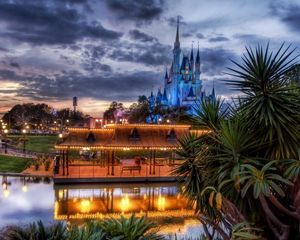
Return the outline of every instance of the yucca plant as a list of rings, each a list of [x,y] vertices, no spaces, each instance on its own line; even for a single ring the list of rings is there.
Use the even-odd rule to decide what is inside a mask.
[[[211,100],[202,100],[196,101],[194,108],[194,112],[195,112],[189,119],[192,124],[197,127],[203,128],[207,128],[208,130],[215,131],[219,128],[221,121],[225,119],[225,118],[228,113],[228,108],[226,108],[224,104],[224,100],[217,98],[215,101]]]
[[[86,222],[83,226],[72,225],[68,232],[68,240],[107,240],[106,236],[108,236],[106,234],[100,226],[100,223],[97,221]]]
[[[6,229],[4,233],[5,237],[4,239],[11,240],[63,240],[67,240],[67,231],[66,227],[63,223],[59,222],[49,226],[45,226],[42,221],[38,221],[38,222],[30,224],[30,225],[24,227],[18,226],[11,226]]]
[[[227,82],[233,89],[243,93],[240,97],[241,103],[238,110],[242,112],[243,120],[244,124],[250,129],[254,129],[262,145],[266,144],[265,157],[272,159],[277,159],[288,158],[297,156],[300,138],[299,117],[300,107],[298,95],[291,91],[291,86],[285,75],[294,65],[298,55],[293,57],[296,48],[291,49],[291,46],[286,47],[283,43],[277,52],[273,52],[269,50],[269,43],[265,49],[259,44],[255,50],[251,48],[246,48],[246,53],[242,58],[242,63],[234,62],[236,69],[228,68],[231,72],[227,74],[238,78]]]
[[[99,223],[100,228],[106,233],[107,239],[130,240],[160,240],[164,239],[163,236],[159,235],[155,232],[156,224],[148,220],[144,217],[138,218],[133,215],[128,218],[123,217],[122,215],[120,219],[115,219],[113,218],[105,220]]]

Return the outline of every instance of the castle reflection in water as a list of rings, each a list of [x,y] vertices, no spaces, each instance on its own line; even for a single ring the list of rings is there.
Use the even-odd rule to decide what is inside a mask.
[[[195,216],[193,207],[189,203],[181,194],[177,185],[161,184],[157,185],[153,184],[133,185],[72,185],[65,186],[59,185],[54,185],[55,192],[54,219],[67,221],[71,223],[80,223],[85,221],[112,217],[129,216],[134,213],[137,217],[146,216],[151,220],[155,221],[160,227],[160,231],[165,234],[179,233],[183,233],[193,226],[199,226],[199,223]]]

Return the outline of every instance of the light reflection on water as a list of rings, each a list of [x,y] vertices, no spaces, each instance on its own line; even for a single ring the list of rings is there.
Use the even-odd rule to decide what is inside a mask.
[[[83,223],[87,219],[100,219],[108,217],[119,217],[121,214],[127,216],[134,213],[138,216],[146,216],[159,224],[161,233],[168,235],[176,233],[180,236],[186,235],[196,237],[200,235],[202,229],[199,223],[193,215],[193,209],[189,205],[186,199],[181,195],[177,186],[173,184],[158,184],[152,185],[148,184],[114,185],[54,185],[50,179],[32,178],[2,177],[2,186],[0,192],[0,227],[10,224],[24,224],[41,219],[45,222],[48,223],[58,220],[68,221],[77,224]]]

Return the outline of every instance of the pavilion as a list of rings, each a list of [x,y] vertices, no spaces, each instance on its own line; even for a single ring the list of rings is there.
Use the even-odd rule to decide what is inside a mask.
[[[177,179],[170,174],[178,162],[175,151],[181,147],[178,144],[178,140],[185,135],[192,133],[199,135],[205,133],[206,130],[192,130],[190,125],[180,125],[164,124],[160,125],[154,124],[110,124],[102,128],[69,128],[67,133],[61,136],[60,141],[54,146],[61,156],[59,170],[54,176],[54,181],[58,183],[85,182],[115,182],[164,181],[173,181]]]

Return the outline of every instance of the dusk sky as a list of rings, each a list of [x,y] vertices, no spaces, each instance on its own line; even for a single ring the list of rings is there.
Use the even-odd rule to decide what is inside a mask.
[[[163,86],[165,67],[170,67],[176,30],[176,18],[180,15],[180,40],[183,53],[188,54],[194,41],[194,48],[200,47],[202,79],[206,90],[210,92],[214,81],[217,95],[230,99],[237,92],[232,92],[221,81],[228,78],[224,73],[230,64],[229,59],[239,60],[244,50],[245,45],[255,47],[258,42],[265,46],[269,40],[271,48],[276,49],[284,41],[288,44],[292,43],[294,47],[300,47],[300,1],[254,0],[229,0],[223,1],[189,0],[85,0],[0,0],[0,113],[4,112],[17,103],[32,102],[45,102],[56,108],[71,107],[73,95],[79,98],[79,109],[94,116],[100,115],[110,102],[115,100],[128,106],[142,94],[149,95],[152,87],[156,89]]]

